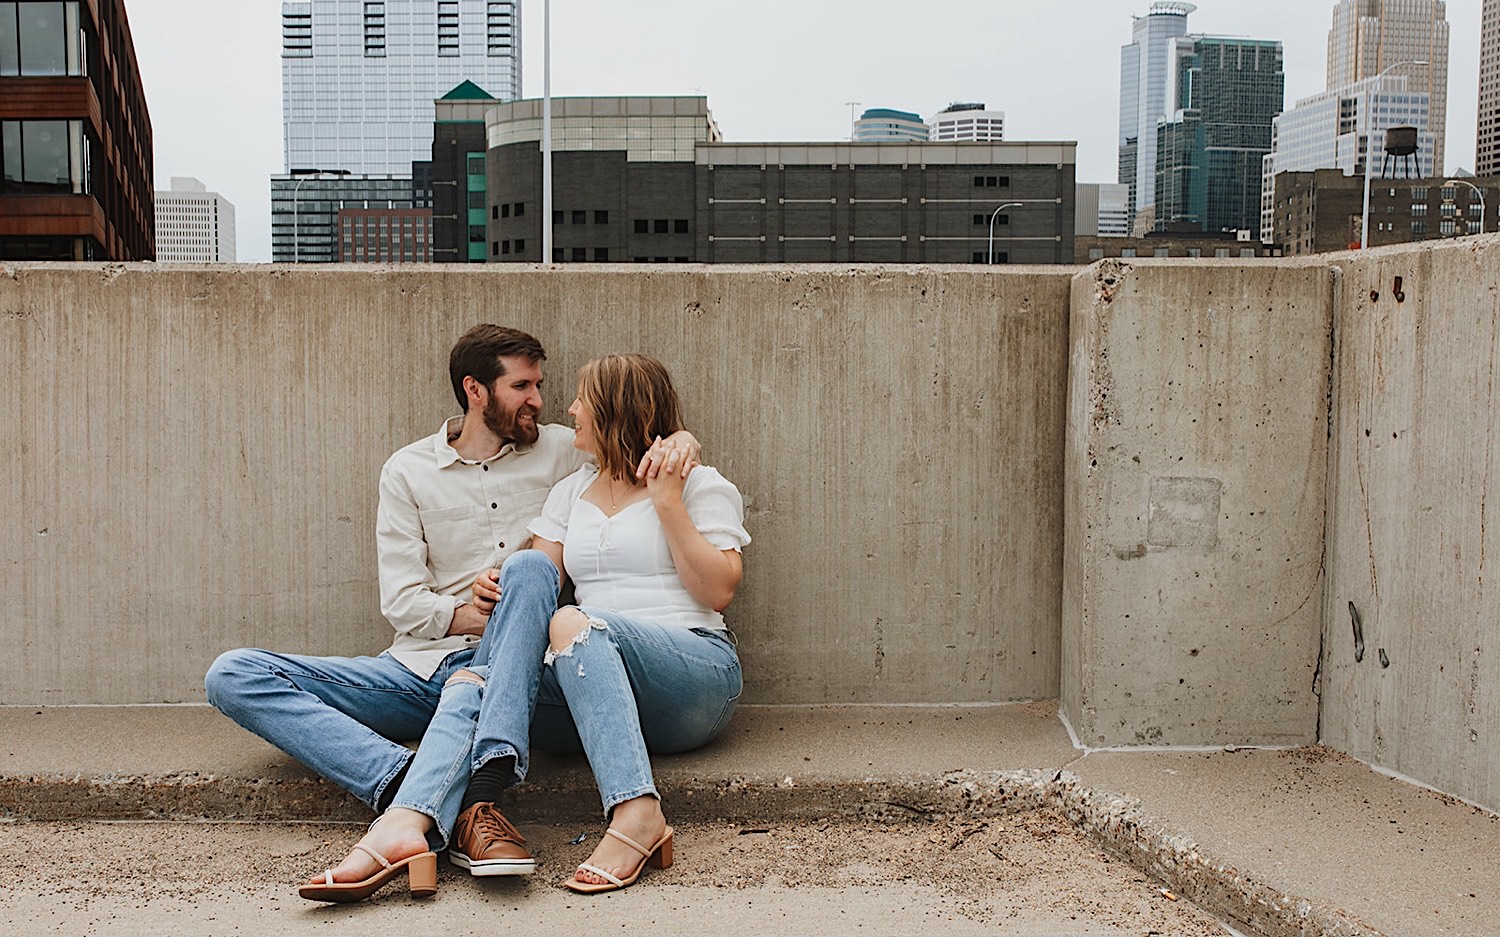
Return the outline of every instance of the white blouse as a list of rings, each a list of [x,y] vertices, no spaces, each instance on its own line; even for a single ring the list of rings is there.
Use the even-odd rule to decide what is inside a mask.
[[[649,497],[630,503],[612,517],[580,496],[599,475],[597,466],[588,464],[554,485],[541,514],[527,528],[538,537],[563,544],[564,568],[575,584],[578,604],[606,609],[661,624],[686,628],[725,629],[722,614],[694,600],[680,580],[658,516]],[[683,502],[695,527],[716,549],[740,551],[751,539],[743,526],[743,500],[737,488],[710,466],[699,466],[690,473],[683,490]]]

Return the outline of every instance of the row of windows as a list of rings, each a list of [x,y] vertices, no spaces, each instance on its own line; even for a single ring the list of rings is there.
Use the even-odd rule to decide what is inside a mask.
[[[1157,247],[1152,249],[1151,257],[1164,258],[1172,256],[1168,247]],[[1103,248],[1089,248],[1088,255],[1089,260],[1098,260],[1105,258],[1105,252]],[[1200,258],[1204,255],[1202,248],[1187,248],[1181,256],[1192,258]],[[1121,249],[1119,256],[1123,258],[1133,258],[1139,256],[1137,248],[1131,247],[1126,247]],[[1241,258],[1255,258],[1257,254],[1255,248],[1240,248],[1237,255]],[[1228,258],[1232,256],[1230,248],[1215,248],[1212,255],[1217,258]]]
[[[513,252],[517,254],[523,253],[525,249],[525,239],[517,239],[513,241],[508,240],[492,242],[491,247],[491,252],[492,256],[510,255]]]
[[[0,194],[81,194],[91,192],[91,152],[93,141],[85,132],[82,121],[0,121]]]
[[[491,218],[496,219],[514,217],[522,217],[525,213],[525,203],[522,202],[491,205]]]
[[[0,76],[80,76],[86,74],[86,38],[79,24],[79,6],[76,0],[65,2],[10,2],[0,2]]]

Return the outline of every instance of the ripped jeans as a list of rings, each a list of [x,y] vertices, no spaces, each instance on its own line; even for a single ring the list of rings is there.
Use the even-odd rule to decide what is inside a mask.
[[[659,625],[598,608],[582,607],[591,624],[562,652],[546,651],[529,732],[530,744],[545,751],[586,753],[594,774],[606,817],[616,804],[643,795],[657,796],[648,755],[688,751],[706,744],[727,725],[741,692],[741,672],[735,648],[726,632]],[[519,695],[498,671],[532,669],[501,655],[492,666],[470,668],[495,686],[491,689],[460,677],[448,680],[427,731],[392,806],[416,810],[436,821],[429,838],[434,849],[442,849],[450,839],[470,773],[485,761],[502,754],[518,755],[517,777],[524,780],[527,768],[525,739],[492,747],[476,758],[475,741],[481,706],[498,702],[487,697]]]
[[[740,667],[734,645],[726,632],[661,625],[606,610],[583,606],[590,623],[563,651],[548,651],[533,729],[533,744],[552,751],[581,745],[595,776],[606,818],[615,804],[644,795],[657,796],[648,755],[688,751],[706,744],[728,724],[741,691]],[[566,721],[576,728],[576,734],[567,733]]]

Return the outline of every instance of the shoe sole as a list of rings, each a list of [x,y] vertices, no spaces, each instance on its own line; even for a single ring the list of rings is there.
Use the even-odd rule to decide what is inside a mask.
[[[524,860],[512,859],[472,861],[461,852],[451,850],[447,853],[449,860],[454,866],[468,870],[473,877],[485,877],[528,875],[534,873],[536,868],[535,860]]]

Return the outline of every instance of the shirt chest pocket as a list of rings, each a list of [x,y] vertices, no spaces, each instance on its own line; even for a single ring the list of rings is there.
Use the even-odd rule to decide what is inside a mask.
[[[485,552],[488,541],[487,532],[480,530],[476,507],[467,505],[419,511],[419,515],[428,549],[428,566],[441,588],[445,580],[474,574],[483,566],[484,560],[479,555]]]

